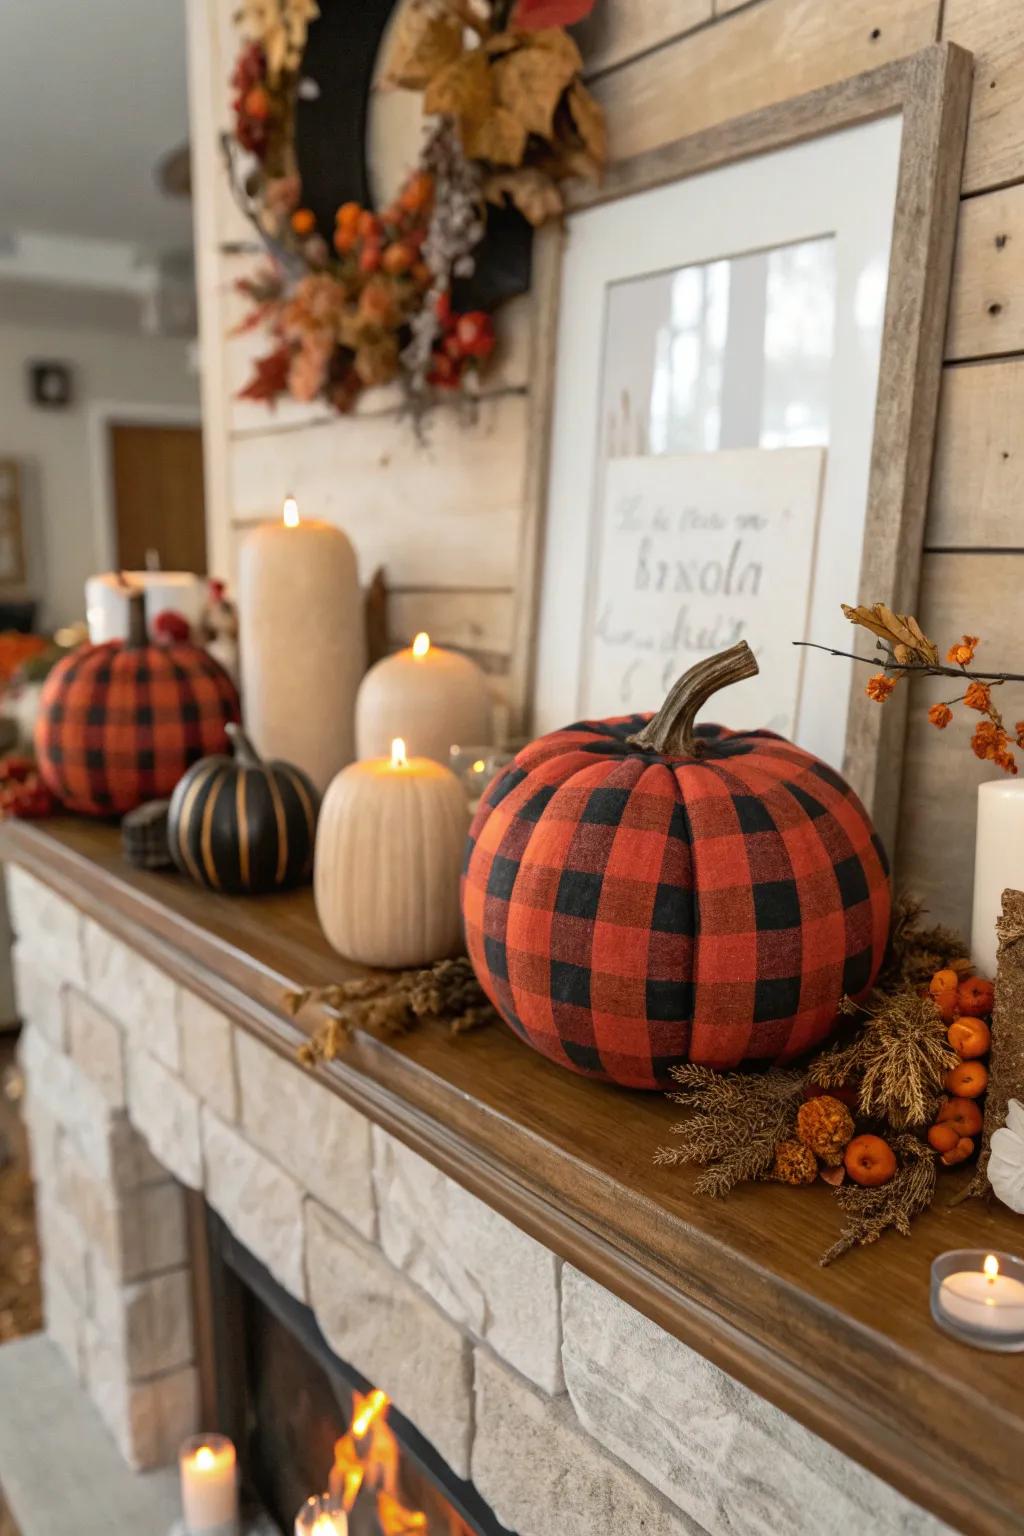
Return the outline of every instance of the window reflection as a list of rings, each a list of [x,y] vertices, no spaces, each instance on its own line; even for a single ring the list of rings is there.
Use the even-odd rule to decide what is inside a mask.
[[[834,339],[836,290],[835,241],[829,236],[637,279],[613,286],[608,299],[603,390],[606,455],[610,456],[683,453],[752,446],[773,447],[827,444],[829,436],[829,388]],[[876,299],[866,273],[860,302],[870,306]]]

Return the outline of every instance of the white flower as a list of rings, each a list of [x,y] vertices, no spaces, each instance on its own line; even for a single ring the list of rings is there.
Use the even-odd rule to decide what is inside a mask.
[[[1013,1098],[1009,1102],[1006,1126],[996,1130],[991,1137],[991,1153],[988,1165],[988,1178],[997,1197],[1011,1209],[1020,1214],[1024,1214],[1024,1104]]]

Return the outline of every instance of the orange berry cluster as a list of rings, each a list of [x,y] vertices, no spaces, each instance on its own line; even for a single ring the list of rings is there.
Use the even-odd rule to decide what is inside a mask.
[[[944,1083],[946,1092],[935,1122],[928,1132],[928,1141],[946,1166],[953,1166],[967,1160],[975,1151],[975,1138],[982,1130],[983,1118],[979,1102],[988,1087],[989,1073],[984,1061],[990,1050],[991,1032],[987,1020],[992,1011],[994,995],[993,983],[979,976],[963,977],[950,967],[934,972],[927,990],[947,1028],[947,1040],[961,1061],[947,1073]]]

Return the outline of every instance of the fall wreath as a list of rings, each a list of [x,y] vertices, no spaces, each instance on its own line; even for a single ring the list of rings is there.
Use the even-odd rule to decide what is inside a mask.
[[[564,181],[601,175],[606,153],[603,113],[581,80],[582,56],[564,27],[588,15],[595,0],[406,0],[391,32],[385,79],[393,87],[421,91],[427,124],[419,161],[392,202],[378,210],[349,199],[336,208],[330,229],[306,203],[295,144],[296,107],[309,85],[302,72],[308,37],[320,14],[315,0],[244,0],[237,18],[245,40],[232,76],[233,129],[224,142],[233,193],[258,232],[267,260],[237,285],[254,306],[239,329],[267,328],[273,341],[240,395],[272,403],[283,394],[304,402],[322,399],[339,412],[351,411],[365,389],[399,380],[410,406],[421,412],[441,390],[471,395],[495,345],[494,319],[482,303],[472,308],[472,279],[488,256],[488,221],[510,212],[533,228],[562,213]]]

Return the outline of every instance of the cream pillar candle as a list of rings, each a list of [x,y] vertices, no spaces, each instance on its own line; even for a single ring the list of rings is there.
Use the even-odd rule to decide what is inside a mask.
[[[355,757],[354,712],[356,692],[365,668],[365,628],[355,553],[345,534],[327,522],[300,519],[294,499],[288,499],[281,522],[259,526],[248,536],[241,550],[238,597],[240,662],[244,719],[248,733],[262,757],[285,760],[303,769],[322,793],[335,774]]]
[[[185,1532],[190,1536],[234,1536],[237,1531],[238,1498],[235,1448],[231,1440],[221,1434],[193,1437],[184,1443],[179,1454],[180,1483]]]
[[[492,710],[485,675],[473,661],[458,653],[432,645],[426,632],[417,635],[411,646],[377,663],[366,675],[359,690],[356,712],[356,754],[360,760],[386,756],[395,737],[403,736],[410,756],[427,757],[447,766],[452,745],[492,740]]]
[[[1024,889],[1024,781],[1006,778],[987,782],[979,786],[978,793],[971,954],[982,975],[995,978],[997,948],[996,923],[1001,911],[1002,893],[1007,888]]]

